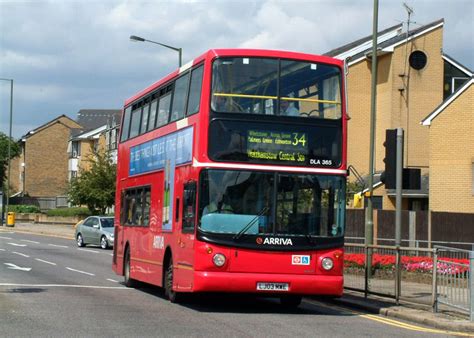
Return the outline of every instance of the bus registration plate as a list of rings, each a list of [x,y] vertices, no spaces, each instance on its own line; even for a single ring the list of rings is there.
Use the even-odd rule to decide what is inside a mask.
[[[289,284],[287,283],[276,283],[262,282],[258,282],[257,285],[257,290],[262,291],[288,291],[289,289]]]

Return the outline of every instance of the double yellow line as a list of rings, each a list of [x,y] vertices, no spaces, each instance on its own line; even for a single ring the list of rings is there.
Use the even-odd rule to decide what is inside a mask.
[[[357,316],[384,324],[389,325],[408,330],[428,333],[449,335],[460,336],[473,337],[473,334],[463,332],[449,331],[437,329],[432,329],[410,324],[395,320],[387,318],[381,317],[379,315],[367,314],[346,308],[341,307],[336,305],[327,305],[327,304],[315,301],[310,301],[306,300],[306,302],[311,303],[318,306],[325,307],[331,309],[335,309],[339,311],[349,313]]]

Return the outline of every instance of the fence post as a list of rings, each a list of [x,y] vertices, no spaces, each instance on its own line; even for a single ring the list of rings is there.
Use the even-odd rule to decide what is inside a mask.
[[[469,288],[470,308],[470,321],[474,321],[474,280],[473,276],[474,268],[474,249],[473,247],[469,253]]]
[[[432,209],[428,210],[428,232],[427,236],[428,240],[428,248],[431,248],[432,246],[432,214],[431,210]]]
[[[432,280],[432,304],[433,312],[436,313],[438,312],[438,304],[437,283],[437,261],[438,253],[436,248],[434,248],[433,251],[433,260],[432,275],[433,273]]]
[[[409,211],[409,247],[413,247],[415,246],[416,236],[416,211]]]
[[[396,271],[395,290],[395,294],[396,304],[399,305],[400,294],[401,290],[401,267],[400,260],[401,262],[400,247],[398,244],[396,247]]]
[[[369,268],[369,249],[367,245],[366,243],[365,248],[365,275],[364,294],[366,299],[368,296],[368,283],[370,275]]]

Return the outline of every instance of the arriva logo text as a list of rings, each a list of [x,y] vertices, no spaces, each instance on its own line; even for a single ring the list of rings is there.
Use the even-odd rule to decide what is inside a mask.
[[[268,238],[268,237],[264,239],[263,244],[270,245],[283,245],[287,246],[290,245],[292,246],[293,244],[291,238]]]

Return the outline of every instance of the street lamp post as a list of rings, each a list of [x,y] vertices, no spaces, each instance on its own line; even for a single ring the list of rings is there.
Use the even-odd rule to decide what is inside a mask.
[[[0,78],[0,80],[5,81],[10,81],[10,109],[9,130],[8,151],[8,170],[7,179],[6,200],[6,209],[8,213],[9,205],[9,200],[10,190],[9,192],[10,185],[11,153],[11,146],[12,130],[12,126],[13,104],[13,79]]]
[[[178,52],[179,54],[179,67],[183,66],[182,65],[182,48],[179,48],[171,46],[161,43],[150,40],[144,39],[144,38],[132,35],[131,34],[130,39],[131,41],[136,42],[148,42],[156,44],[173,50]]]

